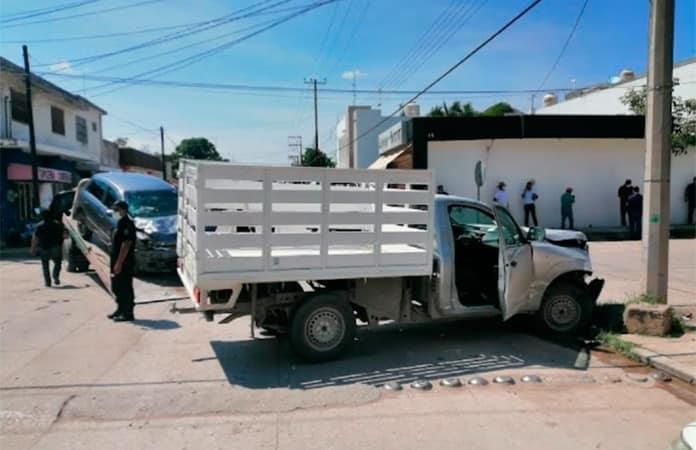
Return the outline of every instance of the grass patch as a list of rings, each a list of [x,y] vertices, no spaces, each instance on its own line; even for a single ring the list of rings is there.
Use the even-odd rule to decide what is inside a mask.
[[[633,351],[635,349],[636,345],[630,342],[624,341],[619,338],[615,333],[603,331],[598,335],[597,339],[603,346],[632,359],[635,358]]]
[[[680,337],[686,333],[686,326],[684,322],[679,318],[677,313],[675,310],[672,321],[672,325],[671,330],[669,336],[676,338]]]
[[[648,294],[643,293],[643,294],[634,295],[627,298],[626,305],[632,304],[636,304],[640,303],[654,305],[665,304],[659,297]]]

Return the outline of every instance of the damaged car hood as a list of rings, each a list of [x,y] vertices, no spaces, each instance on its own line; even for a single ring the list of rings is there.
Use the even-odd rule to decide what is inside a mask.
[[[152,239],[159,240],[176,240],[176,228],[177,218],[176,214],[171,216],[167,216],[150,218],[134,218],[134,222],[136,229],[149,235]]]

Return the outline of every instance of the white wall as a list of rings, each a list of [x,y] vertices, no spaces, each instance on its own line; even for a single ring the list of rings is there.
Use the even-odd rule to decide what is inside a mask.
[[[630,114],[629,109],[621,101],[621,97],[632,88],[639,88],[646,84],[646,78],[642,77],[629,82],[618,84],[610,88],[600,90],[546,107],[539,108],[535,113],[539,114]],[[680,84],[674,87],[673,95],[685,98],[696,98],[696,61],[673,68],[673,78],[678,78]]]
[[[392,117],[386,120],[381,124],[379,123],[385,119],[381,114],[381,110],[364,110],[360,109],[355,111],[354,132],[354,139],[361,135],[362,137],[356,141],[354,149],[355,153],[354,158],[355,168],[365,169],[371,165],[379,156],[379,148],[378,135],[400,121],[401,117]]]
[[[101,154],[102,131],[101,112],[94,108],[67,101],[62,94],[54,93],[35,87],[32,91],[33,101],[33,109],[37,147],[39,153],[48,153],[88,160],[99,163]],[[65,135],[53,133],[51,123],[51,105],[60,108],[64,111]],[[23,93],[25,88],[17,81],[5,75],[0,86],[0,95],[10,97],[10,88]],[[28,125],[12,120],[12,138],[29,142],[29,130]],[[87,123],[87,144],[77,141],[76,133],[76,116],[83,117]],[[96,123],[96,132],[92,128],[92,123]],[[12,106],[8,103],[8,113]]]
[[[618,186],[629,178],[643,190],[644,154],[644,139],[527,139],[516,140],[429,142],[428,147],[428,168],[434,169],[436,184],[442,184],[450,194],[476,198],[476,187],[474,181],[474,166],[479,159],[485,162],[487,171],[485,184],[481,190],[481,200],[490,204],[498,181],[505,181],[510,196],[512,213],[522,222],[523,208],[520,196],[527,180],[536,179],[538,193],[537,212],[541,226],[560,227],[560,197],[567,186],[573,186],[576,196],[574,211],[576,227],[597,226],[620,226],[619,204],[617,193]],[[696,149],[692,149],[685,155],[673,157],[672,169],[671,216],[673,223],[686,223],[686,205],[683,199],[684,188],[696,174]]]

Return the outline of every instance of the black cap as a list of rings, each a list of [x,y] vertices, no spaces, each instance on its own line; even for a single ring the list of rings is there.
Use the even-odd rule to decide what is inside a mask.
[[[128,203],[124,201],[117,201],[112,205],[112,209],[121,209],[127,211],[128,211]]]

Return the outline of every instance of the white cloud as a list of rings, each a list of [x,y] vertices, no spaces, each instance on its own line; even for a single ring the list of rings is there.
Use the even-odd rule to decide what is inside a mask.
[[[76,73],[74,69],[72,67],[69,61],[63,60],[49,66],[50,71],[55,72],[60,72],[70,74],[74,74]]]
[[[367,75],[366,73],[362,72],[358,69],[354,69],[356,70],[346,71],[342,73],[341,77],[346,80],[351,80],[366,77]]]

